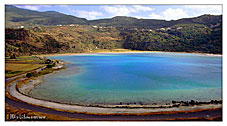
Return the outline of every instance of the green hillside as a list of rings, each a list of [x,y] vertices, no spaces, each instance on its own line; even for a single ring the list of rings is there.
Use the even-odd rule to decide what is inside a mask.
[[[216,53],[221,54],[222,52],[222,29],[220,24],[219,26],[214,28],[210,28],[205,25],[197,24],[179,24],[164,29],[164,28],[160,30],[150,32],[146,31],[138,31],[126,33],[126,36],[124,42],[123,47],[127,49],[139,50],[160,51],[165,51],[184,52],[190,52],[211,53]]]
[[[56,25],[79,24],[86,24],[87,22],[87,20],[83,18],[78,18],[70,15],[66,15],[58,12],[53,11],[41,12],[24,9],[18,8],[10,5],[6,5],[6,27],[16,27],[23,26],[27,27],[40,26],[47,25],[45,26],[52,25]]]
[[[86,25],[90,25],[103,26],[108,27],[106,26],[111,26],[119,28],[129,28],[150,29],[155,29],[164,27],[168,27],[179,24],[201,24],[206,25],[208,26],[217,24],[222,22],[222,16],[220,15],[217,16],[213,15],[203,15],[198,17],[192,18],[188,18],[177,20],[167,21],[163,20],[149,19],[138,19],[133,17],[119,16],[107,19],[89,20],[87,20],[83,18],[79,18],[74,16],[68,15],[53,11],[41,12],[24,9],[18,8],[14,6],[10,5],[5,5],[6,11],[6,27],[14,27],[14,28],[22,26],[28,27],[41,26],[46,26],[67,25],[73,24]]]
[[[177,20],[167,21],[163,20],[149,19],[139,19],[131,17],[119,16],[113,18],[107,19],[102,19],[88,21],[90,25],[107,26],[121,27],[128,28],[134,28],[151,29],[155,29],[164,27],[168,27],[179,24],[201,24],[209,26],[212,25],[223,22],[222,21],[222,16],[207,15],[203,15],[198,17],[192,18],[188,18]]]
[[[10,56],[10,55],[15,53],[18,55],[44,54],[55,53],[64,53],[69,52],[73,53],[86,52],[95,50],[100,49],[107,49],[122,48],[122,38],[120,34],[120,31],[114,28],[103,29],[93,28],[92,26],[82,25],[78,25],[76,26],[54,26],[38,27],[27,29],[18,29],[6,28],[5,32],[6,44],[6,56]]]
[[[17,7],[6,5],[6,18],[5,41],[6,56],[15,55],[49,54],[50,53],[65,53],[69,52],[73,53],[84,52],[89,52],[102,49],[111,49],[122,48],[134,50],[165,51],[188,52],[194,52],[222,54],[222,15],[202,15],[198,17],[175,20],[170,21],[149,19],[136,19],[138,18],[120,16],[108,19],[88,20],[52,11],[44,12],[40,12],[17,8]],[[16,28],[24,25],[25,28]]]

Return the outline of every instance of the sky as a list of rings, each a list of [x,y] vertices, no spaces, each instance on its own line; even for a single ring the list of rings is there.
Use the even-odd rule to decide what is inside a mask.
[[[222,14],[222,5],[15,5],[16,7],[33,10],[42,12],[47,11],[55,11],[66,14],[71,15],[82,18],[87,18],[85,19],[91,20],[105,18],[111,18],[117,16],[124,16],[135,17],[141,19],[157,19],[172,20],[176,20],[182,18],[186,18],[199,16],[205,14],[218,15]]]

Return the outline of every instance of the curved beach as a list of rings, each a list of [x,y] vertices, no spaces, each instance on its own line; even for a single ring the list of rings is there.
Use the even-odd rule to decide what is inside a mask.
[[[168,112],[179,112],[203,110],[213,109],[222,108],[222,105],[219,100],[218,103],[195,104],[185,106],[180,103],[178,104],[170,104],[162,105],[158,104],[154,105],[143,105],[135,104],[137,105],[132,104],[126,105],[93,105],[85,106],[87,105],[66,104],[58,102],[53,102],[51,101],[34,98],[30,96],[29,95],[30,92],[34,87],[42,82],[42,77],[39,77],[34,80],[29,80],[28,84],[23,84],[19,86],[16,85],[21,81],[25,78],[23,78],[14,82],[7,87],[7,91],[8,91],[10,95],[21,101],[37,106],[45,107],[50,108],[55,110],[66,111],[81,113],[100,114],[140,114],[147,113]]]
[[[204,109],[212,109],[221,108],[222,106],[222,104],[203,105],[193,106],[184,106],[169,108],[154,108],[156,109],[148,108],[139,108],[135,109],[119,108],[107,108],[93,107],[89,107],[74,105],[64,104],[53,102],[42,100],[36,99],[25,95],[16,90],[16,85],[19,81],[23,80],[21,79],[18,81],[11,83],[7,89],[10,94],[11,95],[19,100],[30,104],[44,107],[51,108],[56,110],[67,111],[82,113],[102,114],[122,114],[126,113],[130,114],[137,113],[145,113],[160,112],[164,112],[183,111],[199,110]]]

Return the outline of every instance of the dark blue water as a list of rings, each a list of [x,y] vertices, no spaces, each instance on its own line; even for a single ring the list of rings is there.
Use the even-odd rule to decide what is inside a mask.
[[[68,69],[64,70],[52,75],[46,76],[42,84],[34,88],[31,95],[38,98],[66,103],[79,104],[119,104],[120,102],[127,103],[142,103],[146,104],[159,103],[168,103],[174,100],[192,100],[207,101],[213,99],[221,100],[222,76],[222,70],[221,57],[207,56],[194,54],[176,53],[117,53],[115,54],[98,54],[86,55],[66,56],[50,57],[54,59],[59,59],[70,63],[68,65]]]

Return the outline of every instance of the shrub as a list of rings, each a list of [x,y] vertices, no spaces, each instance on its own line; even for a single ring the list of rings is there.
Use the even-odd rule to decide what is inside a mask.
[[[53,64],[49,64],[48,63],[47,68],[51,68],[55,65]]]
[[[26,77],[30,78],[31,77],[37,77],[39,75],[35,72],[29,72],[31,73],[27,73],[26,76]]]
[[[27,72],[26,77],[32,77],[32,73],[28,73]]]

